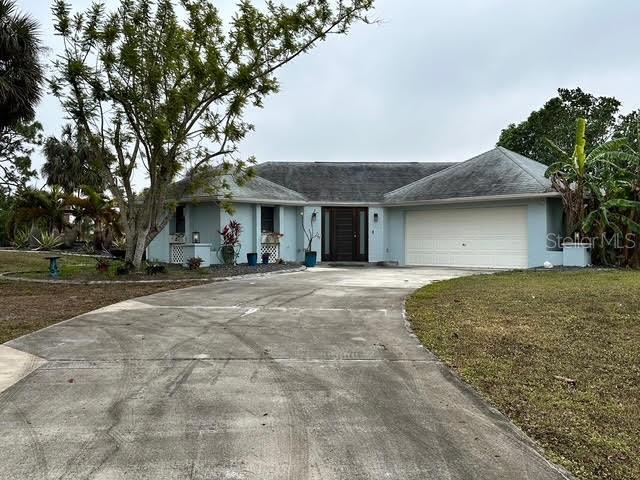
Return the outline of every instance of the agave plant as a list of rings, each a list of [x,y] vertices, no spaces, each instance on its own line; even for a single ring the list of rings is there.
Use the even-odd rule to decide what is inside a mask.
[[[35,235],[34,238],[38,246],[36,250],[52,250],[59,247],[63,242],[63,236],[54,231],[49,232],[45,231],[40,231],[39,235]]]
[[[31,238],[31,227],[24,227],[17,230],[14,235],[13,242],[14,247],[18,249],[25,249],[29,247]]]
[[[113,239],[112,244],[113,249],[124,250],[126,247],[126,236],[125,238],[124,234]]]

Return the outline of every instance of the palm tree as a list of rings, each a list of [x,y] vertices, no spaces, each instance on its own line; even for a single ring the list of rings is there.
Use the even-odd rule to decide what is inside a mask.
[[[14,126],[23,121],[31,120],[34,116],[36,106],[42,94],[42,85],[44,77],[43,70],[40,60],[41,47],[38,35],[38,23],[28,16],[17,12],[14,0],[0,0],[0,129]]]
[[[121,235],[119,211],[115,208],[114,202],[105,195],[97,192],[89,187],[83,187],[82,191],[83,195],[72,196],[68,196],[66,200],[66,204],[72,207],[72,212],[76,223],[81,223],[87,220],[91,221],[93,225],[94,247],[98,250],[108,249],[114,237]]]
[[[17,229],[24,227],[38,226],[47,230],[55,230],[61,234],[68,225],[67,218],[67,210],[65,204],[65,197],[59,188],[54,188],[49,191],[28,188],[19,192],[13,200],[13,204],[8,223],[8,230],[13,235]]]
[[[42,175],[46,178],[47,184],[51,186],[58,185],[69,195],[87,186],[93,190],[102,190],[103,182],[101,176],[91,166],[91,154],[90,147],[79,140],[78,136],[73,133],[71,125],[64,125],[60,139],[49,137],[44,144],[43,151],[46,160],[41,170]]]

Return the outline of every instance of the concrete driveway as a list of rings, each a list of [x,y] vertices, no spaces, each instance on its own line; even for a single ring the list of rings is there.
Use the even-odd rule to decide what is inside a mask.
[[[534,450],[526,437],[455,378],[407,332],[402,315],[403,298],[416,287],[428,282],[473,273],[456,270],[416,268],[319,268],[311,271],[226,282],[159,294],[111,306],[10,342],[6,345],[45,359],[45,364],[0,394],[0,479],[260,479],[556,479],[564,476]]]

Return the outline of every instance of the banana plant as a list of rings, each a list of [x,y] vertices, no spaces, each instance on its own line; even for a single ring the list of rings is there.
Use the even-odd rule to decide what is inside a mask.
[[[627,242],[629,242],[628,233],[635,235],[640,235],[640,224],[635,221],[635,216],[640,210],[640,202],[619,198],[601,201],[596,209],[592,210],[586,217],[582,224],[583,230],[597,239],[595,245],[600,261],[605,264],[621,264],[616,258],[616,250],[620,248],[626,249]],[[611,237],[606,236],[609,232],[614,233]]]
[[[566,217],[566,232],[569,236],[585,233],[582,227],[588,213],[595,207],[593,192],[601,189],[603,180],[611,170],[619,168],[615,161],[618,155],[627,145],[626,139],[616,139],[603,143],[587,153],[587,149],[585,133],[587,124],[585,118],[578,118],[576,122],[575,144],[573,152],[569,154],[550,140],[546,138],[547,142],[560,158],[547,169],[546,176],[550,178],[553,186],[562,196]]]

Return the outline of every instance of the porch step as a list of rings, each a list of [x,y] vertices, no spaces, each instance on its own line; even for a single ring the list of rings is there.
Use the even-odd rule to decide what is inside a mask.
[[[374,265],[368,262],[350,261],[344,261],[342,262],[327,262],[326,265],[332,267],[357,267],[359,268],[370,267]]]
[[[376,267],[398,267],[398,261],[365,262],[353,261],[344,261],[342,262],[327,262],[322,264],[332,267],[355,267],[359,268]]]

